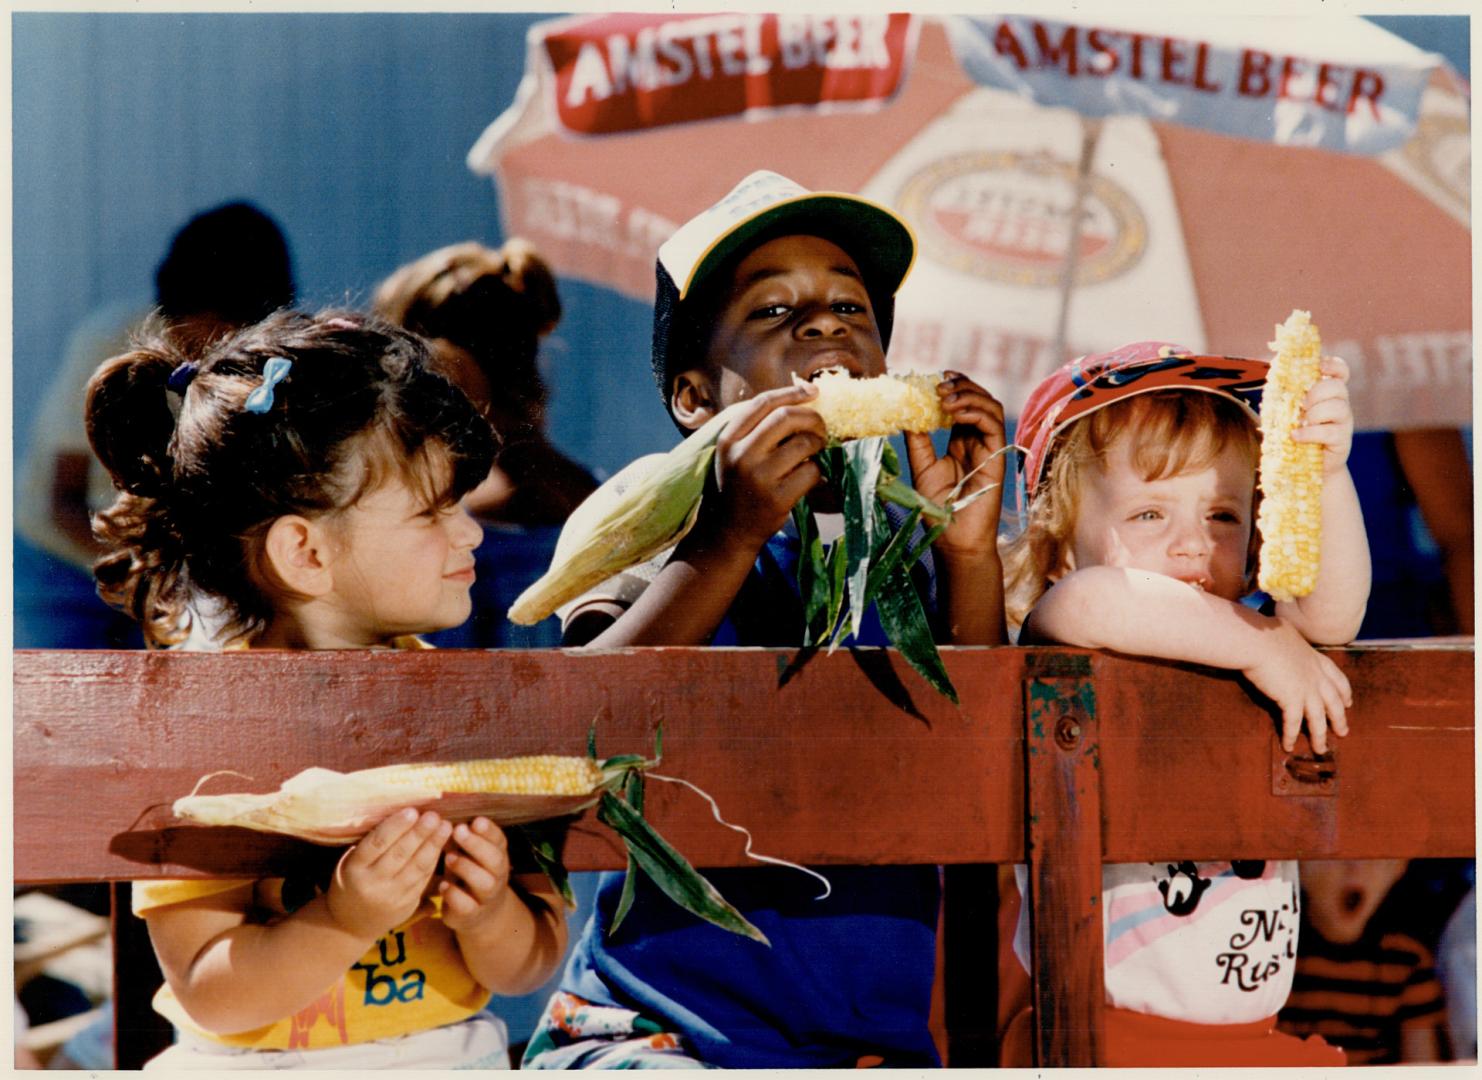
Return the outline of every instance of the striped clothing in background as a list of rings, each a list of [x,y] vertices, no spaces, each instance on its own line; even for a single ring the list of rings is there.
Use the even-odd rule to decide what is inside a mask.
[[[1367,934],[1349,945],[1336,945],[1325,940],[1308,925],[1303,926],[1294,984],[1287,1004],[1279,1014],[1279,1029],[1294,1035],[1320,1034],[1328,1043],[1344,1048],[1350,1065],[1401,1063],[1404,1033],[1418,1029],[1444,1030],[1445,1002],[1430,950],[1405,933]]]

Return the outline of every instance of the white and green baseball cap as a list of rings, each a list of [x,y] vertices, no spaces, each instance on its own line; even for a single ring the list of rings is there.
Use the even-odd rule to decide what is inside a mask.
[[[915,257],[915,239],[908,225],[890,209],[859,196],[838,192],[814,192],[772,171],[757,171],[744,178],[723,198],[684,224],[658,250],[652,364],[661,395],[666,396],[684,326],[684,305],[714,274],[763,240],[794,233],[823,236],[847,252],[859,268],[871,300],[883,344],[888,345],[893,319],[894,295],[909,272]]]

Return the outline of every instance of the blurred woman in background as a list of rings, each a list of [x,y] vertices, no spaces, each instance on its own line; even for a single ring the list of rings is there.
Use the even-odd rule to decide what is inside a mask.
[[[562,523],[598,484],[592,474],[553,445],[546,433],[547,390],[538,366],[540,340],[560,321],[561,307],[553,273],[530,244],[515,237],[496,250],[471,241],[438,249],[396,270],[376,290],[372,304],[375,313],[428,339],[445,372],[488,418],[503,442],[487,480],[465,498],[464,504],[485,528],[474,594],[474,616],[462,627],[430,638],[439,645],[475,647],[555,646],[560,640],[555,621],[527,628],[510,625],[503,614],[517,595],[546,570]]]

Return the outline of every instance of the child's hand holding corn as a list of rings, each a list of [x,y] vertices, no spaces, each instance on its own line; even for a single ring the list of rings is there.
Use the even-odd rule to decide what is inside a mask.
[[[1298,426],[1291,430],[1292,443],[1322,446],[1319,520],[1276,528],[1278,536],[1290,528],[1315,530],[1319,546],[1316,580],[1309,592],[1278,603],[1277,614],[1292,621],[1307,640],[1323,644],[1344,644],[1359,632],[1370,587],[1370,559],[1357,492],[1346,467],[1355,425],[1348,388],[1349,367],[1341,358],[1328,356],[1320,358],[1317,378],[1303,399]],[[1281,524],[1274,507],[1262,506],[1260,526],[1263,531]]]
[[[1301,426],[1293,430],[1291,436],[1294,441],[1323,445],[1322,469],[1325,475],[1332,475],[1345,467],[1352,443],[1354,422],[1348,387],[1350,370],[1344,359],[1329,356],[1321,358],[1318,378],[1303,401]]]
[[[986,487],[1001,488],[1005,472],[1005,424],[1002,404],[965,374],[947,371],[937,389],[943,407],[953,424],[946,452],[938,458],[930,435],[906,431],[904,436],[915,489],[924,497],[943,504],[951,502],[957,485],[971,474],[959,497],[965,497]],[[948,558],[957,555],[974,557],[987,553],[996,555],[996,539],[1002,497],[985,496],[955,514],[951,525],[936,542],[936,549]]]
[[[555,886],[542,874],[526,874],[512,880],[506,834],[497,824],[482,816],[456,826],[444,857],[446,873],[436,887],[442,898],[442,920],[456,934],[462,958],[479,984],[500,995],[530,993],[544,982],[552,959],[561,957],[566,944],[565,909]]]
[[[357,938],[370,943],[417,911],[434,871],[441,851],[452,832],[452,826],[435,813],[405,809],[383,820],[341,858],[327,896],[328,910],[336,923]]]
[[[513,897],[509,888],[510,868],[506,838],[502,829],[487,818],[481,816],[468,823],[455,826],[452,832],[452,843],[444,855],[445,875],[437,887],[443,902],[442,917],[445,925],[459,934],[476,930],[495,919]]]
[[[823,476],[813,456],[823,449],[828,439],[823,418],[804,403],[817,396],[817,390],[806,383],[766,391],[755,396],[750,407],[740,409],[717,441],[715,463],[719,499],[703,501],[695,529],[706,541],[745,552],[747,567],[772,535],[786,523],[794,505],[818,484]]]
[[[937,389],[943,407],[953,424],[945,453],[938,458],[930,435],[908,432],[904,435],[915,490],[926,498],[943,503],[952,502],[957,484],[968,477],[957,499],[989,487],[994,490],[954,513],[952,522],[934,545],[938,565],[940,606],[948,641],[955,644],[1002,644],[1006,639],[1003,598],[1003,578],[996,540],[999,524],[1006,456],[1002,451],[1006,442],[1003,405],[965,374],[947,371]]]

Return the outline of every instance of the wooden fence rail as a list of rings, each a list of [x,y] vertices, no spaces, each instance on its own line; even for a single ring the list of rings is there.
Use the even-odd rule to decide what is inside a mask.
[[[401,762],[583,751],[595,726],[599,753],[647,752],[663,726],[664,769],[712,793],[728,819],[747,825],[760,852],[810,864],[1029,864],[1039,1053],[1044,1065],[1094,1065],[1098,1056],[1101,971],[1100,863],[1150,859],[1464,857],[1475,854],[1473,651],[1470,643],[1332,650],[1354,686],[1353,733],[1329,760],[1281,752],[1274,714],[1233,674],[1067,648],[944,649],[961,708],[937,696],[890,650],[861,650],[828,656],[764,649],[254,653],[16,652],[14,662],[14,871],[17,882],[91,881],[270,872],[303,853],[296,843],[241,831],[232,841],[171,821],[168,806],[207,773],[231,768],[267,790],[309,764],[348,769]],[[648,813],[662,833],[701,867],[745,865],[742,839],[717,824],[698,797],[674,785],[649,784]],[[572,870],[623,867],[621,846],[588,816],[574,825],[565,855]],[[994,1016],[993,1002],[954,1011],[949,942],[949,1015]]]

